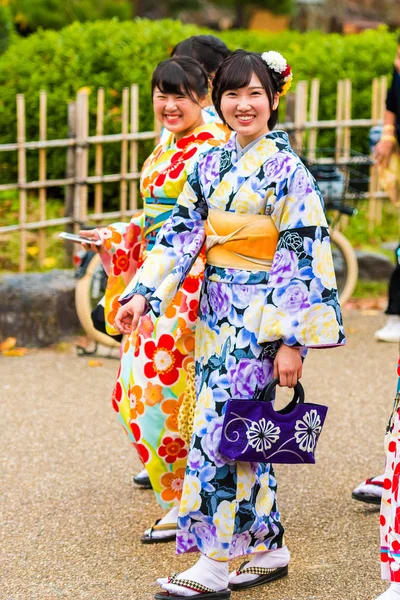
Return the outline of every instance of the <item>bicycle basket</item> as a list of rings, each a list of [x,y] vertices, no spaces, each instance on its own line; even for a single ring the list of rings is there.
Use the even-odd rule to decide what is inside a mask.
[[[355,206],[357,201],[368,196],[369,178],[369,169],[372,162],[369,156],[363,155],[353,150],[345,153],[333,148],[319,148],[309,152],[308,156],[301,157],[304,163],[314,177],[323,196],[326,210],[336,210],[350,214],[356,213]]]

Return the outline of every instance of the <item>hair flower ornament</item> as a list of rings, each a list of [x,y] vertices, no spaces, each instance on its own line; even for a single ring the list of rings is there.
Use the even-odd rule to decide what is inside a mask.
[[[273,51],[269,51],[261,54],[262,60],[267,64],[269,68],[276,72],[280,74],[283,80],[283,85],[280,94],[283,97],[288,91],[290,89],[293,76],[291,67],[287,63],[285,59],[279,52]]]

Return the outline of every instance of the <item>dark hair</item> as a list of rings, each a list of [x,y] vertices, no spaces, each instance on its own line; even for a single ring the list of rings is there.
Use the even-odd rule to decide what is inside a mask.
[[[212,35],[199,35],[192,36],[178,43],[171,52],[171,56],[190,56],[199,62],[203,67],[209,76],[213,75],[224,59],[229,56],[231,52],[225,44],[218,38]]]
[[[194,93],[201,98],[207,95],[208,91],[208,79],[207,74],[200,64],[193,58],[181,56],[182,57],[175,57],[165,60],[158,64],[153,73],[152,78],[152,94],[156,86],[163,94],[182,94],[183,91],[190,97],[193,102],[198,103]]]
[[[282,90],[284,83],[283,77],[279,73],[272,70],[268,66],[262,59],[260,54],[243,50],[237,50],[227,57],[223,62],[217,71],[213,83],[212,100],[220,118],[225,122],[224,116],[221,111],[221,99],[224,92],[228,90],[234,90],[242,88],[248,85],[254,73],[259,79],[266,92],[271,109],[271,115],[268,121],[268,126],[271,131],[277,123],[278,115],[278,109],[272,110],[275,95]]]

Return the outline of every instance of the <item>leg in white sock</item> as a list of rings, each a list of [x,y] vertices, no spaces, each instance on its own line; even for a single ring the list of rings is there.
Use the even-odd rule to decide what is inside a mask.
[[[158,525],[171,524],[175,524],[176,526],[179,511],[179,507],[174,507],[159,521]],[[150,537],[159,539],[162,538],[167,537],[177,532],[175,527],[171,529],[161,530],[162,531],[153,530]],[[150,535],[150,529],[145,530],[145,535],[148,536]]]
[[[228,562],[216,561],[207,557],[202,555],[193,567],[179,574],[176,578],[187,580],[201,584],[214,591],[220,591],[224,590],[228,587],[229,579]],[[168,578],[157,579],[157,583],[166,591],[173,595],[188,597],[196,596],[199,592],[176,584],[168,583]]]
[[[254,554],[246,567],[260,567],[272,569],[287,566],[290,560],[290,553],[286,545],[279,549]],[[257,579],[260,575],[252,574],[242,574],[238,575],[236,570],[229,574],[229,583],[239,584],[251,581]]]
[[[400,600],[400,584],[398,583],[391,583],[390,587],[381,595],[375,600]]]

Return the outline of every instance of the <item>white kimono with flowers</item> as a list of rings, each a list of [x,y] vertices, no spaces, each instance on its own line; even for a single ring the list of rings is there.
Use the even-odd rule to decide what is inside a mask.
[[[157,315],[165,311],[188,273],[205,240],[205,224],[210,208],[239,213],[269,215],[279,233],[279,239],[270,272],[216,267],[207,264],[200,300],[195,346],[197,400],[194,427],[181,500],[177,546],[178,553],[197,550],[216,560],[227,560],[234,557],[280,547],[283,543],[283,530],[276,502],[276,483],[272,467],[268,464],[232,463],[219,454],[219,446],[226,402],[230,399],[252,399],[256,387],[263,388],[273,376],[273,359],[280,344],[300,346],[304,357],[307,347],[341,346],[345,341],[333,267],[328,230],[321,197],[313,178],[290,147],[286,133],[277,131],[267,134],[238,159],[235,136],[224,147],[211,150],[195,164],[171,217],[160,230],[155,246],[121,302],[138,293],[145,296],[152,311]]]

